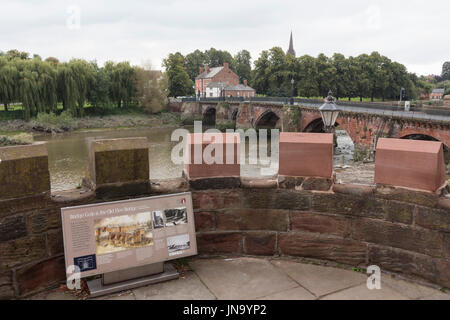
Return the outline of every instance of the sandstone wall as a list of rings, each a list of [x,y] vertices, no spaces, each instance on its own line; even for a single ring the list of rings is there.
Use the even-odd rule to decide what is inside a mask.
[[[97,164],[105,162],[117,179],[103,183],[91,176],[91,190],[86,189],[49,193],[49,175],[42,169],[48,158],[42,150],[23,152],[21,158],[2,148],[2,157],[7,160],[0,162],[0,172],[6,171],[24,178],[25,187],[13,193],[0,194],[0,299],[19,298],[58,284],[65,279],[60,209],[63,207],[161,194],[192,191],[199,253],[203,255],[252,255],[273,256],[277,255],[301,257],[331,261],[353,266],[378,265],[384,270],[422,278],[444,287],[450,287],[450,200],[435,193],[428,193],[392,187],[333,184],[333,180],[310,177],[281,177],[269,180],[258,180],[235,177],[218,178],[155,180],[144,182],[141,174],[136,175],[136,181],[124,181],[116,171],[124,167],[115,159],[126,159],[128,168],[147,174],[148,160],[139,156],[141,143],[128,141],[127,147],[120,143],[110,143],[110,147],[121,145],[118,157],[110,158],[104,148],[95,154]],[[37,167],[42,171],[42,175],[30,174]],[[29,184],[39,186],[34,192],[30,192]],[[127,158],[127,152],[136,156]],[[10,178],[12,185],[18,182]]]

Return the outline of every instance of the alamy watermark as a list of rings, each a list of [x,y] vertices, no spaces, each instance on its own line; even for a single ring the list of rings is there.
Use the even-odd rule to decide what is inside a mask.
[[[381,271],[380,267],[375,265],[372,265],[367,268],[367,273],[369,276],[366,283],[367,287],[370,291],[375,289],[380,290],[381,288]]]
[[[171,157],[172,162],[177,165],[184,164],[246,164],[246,146],[248,140],[248,164],[253,165],[261,165],[260,172],[261,175],[270,175],[276,168],[278,162],[279,148],[279,129],[270,129],[270,138],[272,142],[270,145],[270,157],[268,154],[268,129],[256,129],[239,130],[226,129],[226,136],[218,129],[207,129],[203,135],[202,121],[194,121],[194,134],[191,136],[193,140],[194,150],[187,150],[187,136],[190,132],[186,129],[180,128],[173,131],[171,137],[171,141],[175,142],[179,142],[172,148]],[[234,144],[239,135],[239,148],[236,154]],[[210,143],[204,148],[202,148],[202,141],[207,138]]]
[[[69,290],[80,290],[81,288],[81,274],[79,266],[75,265],[71,265],[69,266],[68,266],[66,271],[67,277],[66,285]]]
[[[81,8],[76,5],[72,5],[67,8],[66,12],[68,15],[66,19],[66,25],[69,30],[79,30],[81,27]]]

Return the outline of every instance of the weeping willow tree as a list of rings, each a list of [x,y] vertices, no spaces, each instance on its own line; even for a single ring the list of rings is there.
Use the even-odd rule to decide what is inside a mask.
[[[136,91],[136,81],[134,69],[128,62],[124,62],[116,63],[109,61],[105,63],[104,68],[110,79],[110,95],[111,101],[117,102],[117,107],[120,108],[122,107],[122,101],[125,107],[127,107],[134,96]]]
[[[58,108],[58,102],[62,102],[63,110],[69,112],[74,116],[82,117],[84,108],[88,101],[97,106],[106,106],[113,101],[119,108],[123,106],[127,107],[131,101],[136,100],[136,80],[135,69],[127,62],[114,63],[109,61],[103,68],[98,67],[96,63],[80,59],[73,59],[68,62],[61,62],[57,59],[52,57],[43,60],[37,55],[33,55],[32,59],[28,53],[15,50],[10,50],[0,56],[0,104],[4,104],[6,112],[10,103],[17,102],[22,104],[23,114],[24,119],[28,120],[40,113],[56,112]]]
[[[16,66],[8,61],[6,57],[0,55],[0,103],[4,104],[5,111],[8,111],[8,104],[14,101],[16,97],[18,72]]]
[[[76,116],[82,116],[83,114],[84,106],[87,100],[89,93],[89,91],[95,79],[95,70],[93,65],[84,60],[78,59],[74,59],[68,62],[74,76],[77,94],[76,101],[77,105],[76,112]]]
[[[62,102],[63,108],[64,111],[68,111],[73,115],[78,114],[76,110],[78,98],[78,91],[77,80],[75,79],[75,75],[69,63],[60,63],[57,67],[57,94],[58,100]]]

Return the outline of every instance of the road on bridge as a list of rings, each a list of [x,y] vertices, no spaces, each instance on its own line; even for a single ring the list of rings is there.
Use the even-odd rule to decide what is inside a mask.
[[[339,108],[344,111],[373,114],[378,115],[383,115],[393,117],[398,117],[405,118],[426,120],[446,122],[450,122],[450,111],[448,115],[438,115],[428,114],[423,112],[405,111],[395,111],[386,109],[381,106],[378,108],[373,107],[367,108],[356,106],[342,105],[338,105]],[[318,103],[297,103],[296,101],[295,105],[310,107],[318,109],[322,104]]]

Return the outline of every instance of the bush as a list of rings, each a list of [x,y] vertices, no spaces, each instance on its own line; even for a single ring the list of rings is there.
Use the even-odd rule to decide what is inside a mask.
[[[356,145],[354,149],[353,160],[354,162],[358,162],[363,161],[368,158],[369,154],[369,149],[367,148],[357,146]]]
[[[38,130],[36,131],[55,132],[68,131],[72,130],[75,124],[75,121],[70,112],[64,110],[59,116],[53,113],[38,113],[36,120],[33,121],[33,129]]]
[[[202,121],[203,119],[204,118],[200,115],[189,115],[185,117],[182,116],[182,125],[194,125],[194,121]]]
[[[12,136],[0,136],[0,147],[2,146],[23,145],[31,144],[33,141],[33,136],[30,134],[24,133]]]

